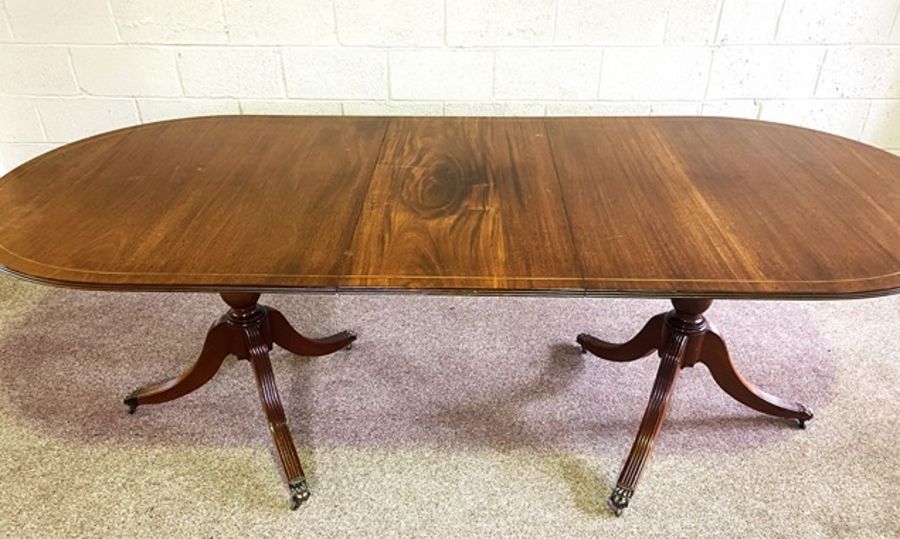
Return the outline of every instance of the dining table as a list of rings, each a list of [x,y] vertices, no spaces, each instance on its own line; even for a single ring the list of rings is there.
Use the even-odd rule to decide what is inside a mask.
[[[804,426],[814,417],[806,406],[762,391],[737,372],[724,340],[704,315],[714,301],[850,299],[892,294],[900,290],[900,157],[861,142],[810,129],[754,120],[711,117],[355,117],[246,115],[187,118],[127,127],[70,143],[24,163],[0,178],[0,270],[45,285],[94,290],[219,294],[228,310],[212,325],[195,361],[176,377],[138,388],[123,399],[129,413],[185,396],[211,380],[228,355],[250,362],[293,509],[311,495],[275,382],[269,354],[275,344],[299,356],[321,356],[350,347],[358,335],[345,331],[314,339],[296,331],[283,313],[259,302],[262,293],[360,293],[563,296],[575,301],[600,297],[659,298],[671,299],[672,309],[652,317],[630,341],[612,344],[595,336],[609,320],[583,320],[571,332],[583,352],[609,361],[630,362],[657,352],[659,365],[646,410],[607,505],[618,515],[628,506],[651,454],[681,369],[702,363],[725,393],[752,409]],[[792,331],[765,324],[752,330],[760,343],[773,331]],[[115,332],[115,327],[94,327],[86,314],[81,330]]]

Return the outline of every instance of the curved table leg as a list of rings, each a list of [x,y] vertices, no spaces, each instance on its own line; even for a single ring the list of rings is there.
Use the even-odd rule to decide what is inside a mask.
[[[134,391],[125,398],[124,402],[128,408],[129,413],[133,414],[139,405],[146,404],[157,404],[173,400],[190,393],[202,386],[216,374],[225,358],[231,351],[231,332],[225,320],[221,319],[210,328],[199,357],[194,364],[179,376],[154,384],[142,387]]]
[[[256,380],[260,399],[268,421],[270,430],[289,489],[289,497],[292,509],[296,509],[310,497],[307,483],[287,422],[275,381],[268,352],[270,347],[263,337],[260,326],[244,326],[243,332],[249,356]]]
[[[296,355],[310,357],[326,355],[342,349],[350,349],[352,342],[356,340],[357,336],[349,331],[342,332],[320,339],[312,339],[304,336],[293,328],[281,312],[270,307],[266,307],[269,324],[275,344],[291,352]]]
[[[668,326],[665,339],[659,350],[661,360],[651,393],[649,403],[645,411],[638,433],[614,488],[608,500],[608,506],[619,517],[629,503],[645,466],[650,456],[654,443],[664,419],[691,335],[691,334]]]
[[[191,392],[210,380],[229,353],[250,361],[254,372],[260,397],[289,490],[291,508],[296,509],[310,497],[305,476],[290,433],[270,362],[269,353],[275,343],[299,355],[319,356],[347,347],[357,336],[346,332],[319,340],[308,339],[293,330],[282,314],[275,310],[258,304],[259,293],[221,293],[222,298],[232,308],[210,330],[200,357],[193,367],[180,376],[167,381],[142,388],[129,395],[125,400],[132,413],[139,404],[161,403],[177,398]]]
[[[801,404],[785,400],[765,392],[757,388],[743,377],[736,369],[730,358],[725,342],[720,336],[712,331],[707,331],[704,336],[698,360],[707,366],[718,386],[734,399],[751,408],[763,413],[776,416],[797,419],[801,428],[805,428],[805,422],[813,418],[813,414]]]
[[[582,346],[582,352],[589,352],[600,358],[613,361],[624,362],[636,360],[648,356],[659,347],[662,336],[665,314],[660,314],[651,318],[643,328],[630,340],[621,344],[609,343],[587,334],[579,334],[576,339],[577,343]]]
[[[608,500],[609,507],[618,515],[627,507],[650,454],[664,417],[679,370],[701,361],[708,367],[714,379],[723,390],[738,401],[758,411],[772,415],[797,419],[802,427],[813,417],[811,412],[802,405],[781,399],[757,389],[738,373],[731,361],[723,339],[711,330],[703,314],[710,306],[713,300],[694,298],[677,298],[672,300],[674,310],[652,318],[636,337],[620,346],[607,343],[586,335],[578,335],[578,341],[587,350],[602,358],[618,361],[629,361],[646,355],[650,349],[658,348],[661,363],[639,431],[613,491]]]

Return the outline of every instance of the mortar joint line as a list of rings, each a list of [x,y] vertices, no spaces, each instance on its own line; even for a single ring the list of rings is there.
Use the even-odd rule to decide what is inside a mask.
[[[90,94],[84,90],[78,76],[74,65],[74,61],[71,47],[67,46],[66,45],[65,49],[70,72],[77,87],[80,95],[86,95],[90,96]]]
[[[5,25],[8,30],[13,41],[16,41],[15,33],[12,26],[11,19],[8,8],[6,5],[5,0],[0,0],[0,8],[3,12]]]
[[[385,80],[387,87],[387,102],[390,103],[393,101],[392,81],[392,75],[391,66],[393,54],[391,51],[387,50],[382,54],[384,54],[385,64]]]
[[[815,82],[812,94],[813,99],[818,93],[818,89],[820,84],[822,72],[828,56],[830,50],[827,46],[823,55],[820,61],[818,68]]]
[[[558,23],[560,7],[560,2],[563,0],[556,0],[554,7],[553,23],[552,36],[552,45],[556,46],[558,42],[557,38],[558,30]]]
[[[337,3],[338,0],[331,0],[331,6],[334,37],[335,43],[339,46],[343,46],[338,29]]]
[[[774,33],[771,38],[771,40],[774,44],[776,42],[778,34],[779,34],[783,15],[786,7],[787,0],[782,0],[781,6],[778,15],[776,19],[776,23]]]
[[[225,33],[226,43],[230,45],[232,42],[230,31],[230,27],[224,4],[224,0],[219,0],[218,4],[220,8],[220,12],[222,17],[223,28]]]
[[[285,99],[289,99],[288,85],[287,83],[286,70],[284,58],[284,50],[281,46],[277,50],[277,52],[281,77],[282,93],[283,93],[282,98]],[[243,115],[243,106],[241,103],[240,99],[238,101],[241,112]]]
[[[857,137],[857,140],[861,140],[866,130],[867,125],[871,116],[871,110],[873,106],[873,102],[869,101],[864,117],[862,124]]]
[[[889,40],[891,35],[892,36],[898,24],[898,20],[900,20],[900,3],[898,3],[898,5],[888,36]]]
[[[137,112],[137,115],[139,123],[142,124],[144,123],[143,114],[139,103],[137,97],[133,97],[133,100],[135,108]]]
[[[118,21],[116,17],[115,12],[112,6],[112,0],[107,0],[106,4],[115,30],[117,39],[119,43],[123,42],[121,31],[119,27]]]

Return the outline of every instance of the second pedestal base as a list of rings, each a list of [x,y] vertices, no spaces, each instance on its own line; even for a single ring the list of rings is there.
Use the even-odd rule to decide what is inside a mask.
[[[801,428],[813,415],[806,407],[759,390],[740,375],[731,361],[725,344],[721,337],[711,330],[703,315],[713,301],[704,299],[673,299],[674,310],[652,318],[634,338],[624,344],[611,344],[586,334],[579,335],[576,340],[584,350],[604,359],[615,361],[632,361],[646,356],[657,350],[661,360],[648,405],[635,440],[607,504],[619,516],[628,505],[649,457],[663,420],[680,370],[700,362],[708,367],[715,381],[726,393],[747,406],[764,413],[797,420]]]

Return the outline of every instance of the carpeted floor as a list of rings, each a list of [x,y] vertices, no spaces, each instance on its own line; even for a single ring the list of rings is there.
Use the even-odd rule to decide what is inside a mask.
[[[618,520],[602,504],[636,433],[658,363],[656,357],[620,365],[578,354],[572,339],[583,330],[611,340],[630,337],[651,315],[669,308],[667,301],[645,300],[298,295],[264,296],[265,302],[282,310],[298,329],[312,336],[350,328],[361,335],[353,349],[310,361],[276,350],[273,361],[292,430],[310,479],[313,497],[300,511],[290,512],[249,365],[229,358],[214,381],[188,397],[127,415],[120,399],[133,388],[177,373],[193,361],[209,324],[225,309],[216,296],[197,294],[115,294],[53,289],[0,278],[0,536],[89,536],[544,537],[900,537],[900,297],[838,302],[718,302],[708,313],[746,376],[766,390],[807,404],[817,416],[803,432],[790,422],[757,414],[723,395],[702,366],[684,371],[653,457],[629,510]]]

